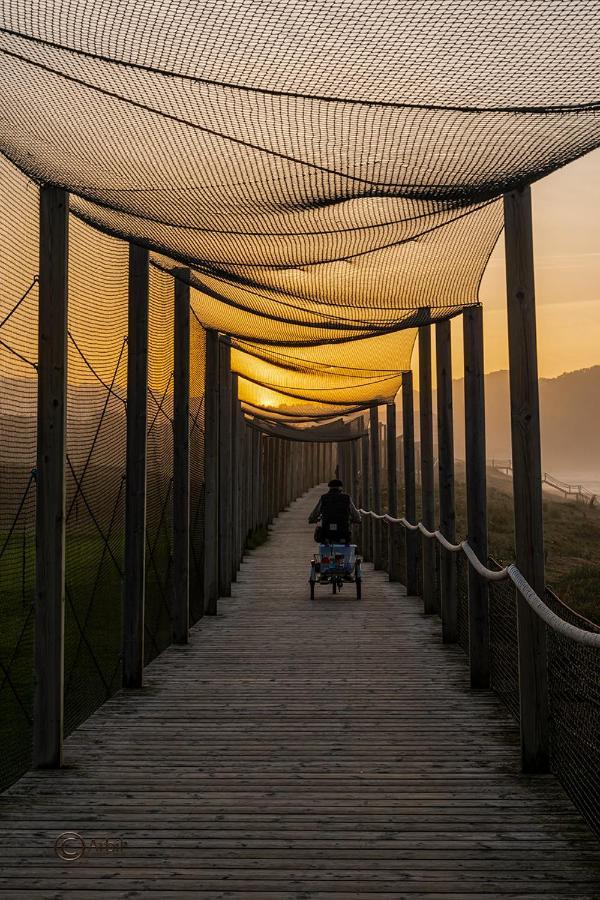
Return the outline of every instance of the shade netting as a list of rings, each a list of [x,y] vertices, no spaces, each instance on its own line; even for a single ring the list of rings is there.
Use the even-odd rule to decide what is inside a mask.
[[[101,5],[64,0],[3,0],[0,6],[1,151],[35,182],[49,182],[69,189],[73,215],[111,234],[149,245],[155,266],[167,272],[183,262],[191,268],[194,310],[202,324],[254,345],[248,354],[240,343],[236,354],[248,401],[261,408],[268,398],[248,386],[257,382],[290,412],[318,411],[331,396],[340,407],[389,397],[395,380],[327,372],[318,353],[309,371],[260,354],[277,346],[288,353],[335,344],[338,365],[354,366],[353,341],[369,337],[372,359],[358,363],[360,369],[386,369],[398,372],[409,366],[416,310],[428,317],[450,315],[478,299],[480,279],[501,227],[499,197],[505,190],[539,178],[599,145],[600,7],[594,0],[549,3],[538,0],[354,0],[340,5],[323,0],[224,0],[218,3],[175,0],[106,0]],[[404,328],[408,332],[398,344],[385,343],[386,335]]]

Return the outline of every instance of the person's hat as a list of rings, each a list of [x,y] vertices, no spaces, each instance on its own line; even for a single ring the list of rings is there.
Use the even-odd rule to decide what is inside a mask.
[[[332,479],[328,484],[329,489],[330,488],[341,488],[343,487],[343,483],[341,480],[337,479]]]

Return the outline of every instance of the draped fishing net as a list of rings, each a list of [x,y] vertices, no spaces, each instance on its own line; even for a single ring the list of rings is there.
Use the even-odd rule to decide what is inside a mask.
[[[95,5],[65,0],[1,0],[0,5],[0,79],[3,90],[0,150],[33,179],[69,188],[73,214],[115,235],[147,244],[155,253],[154,262],[168,271],[182,261],[191,267],[195,309],[202,324],[258,345],[289,347],[325,345],[339,339],[338,363],[353,365],[351,339],[371,336],[374,359],[383,333],[413,325],[416,308],[445,316],[476,300],[481,276],[502,224],[497,197],[509,188],[540,177],[600,145],[599,48],[592,38],[600,26],[600,6],[593,0],[553,3],[504,0],[355,0],[338,6],[321,0],[228,0],[206,3],[171,0],[106,1]],[[294,396],[318,401],[307,374],[294,369]],[[409,341],[389,365],[398,371],[411,363]],[[283,379],[268,383],[268,389],[290,387]],[[381,396],[381,384],[372,385],[372,398]]]

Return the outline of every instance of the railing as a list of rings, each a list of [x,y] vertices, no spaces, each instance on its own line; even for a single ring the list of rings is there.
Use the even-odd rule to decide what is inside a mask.
[[[547,667],[549,694],[550,766],[596,833],[600,835],[600,627],[580,616],[564,604],[548,588],[544,598],[539,597],[514,563],[503,567],[490,560],[484,566],[466,540],[456,543],[449,542],[439,530],[429,531],[421,522],[413,523],[402,517],[398,518],[361,509],[361,513],[389,529],[401,527],[405,534],[418,532],[423,540],[434,540],[441,553],[449,553],[456,561],[456,610],[458,643],[469,654],[470,607],[468,593],[468,569],[473,571],[489,586],[489,640],[490,684],[518,722],[520,705],[518,621],[519,601],[526,603],[544,624],[547,632]]]
[[[581,484],[575,485],[561,481],[553,476],[549,473],[543,471],[542,478],[542,483],[562,493],[565,498],[572,497],[577,501],[593,506],[597,500],[597,495],[587,489]],[[512,461],[507,459],[499,460],[492,459],[489,464],[493,468],[506,474],[512,474]]]

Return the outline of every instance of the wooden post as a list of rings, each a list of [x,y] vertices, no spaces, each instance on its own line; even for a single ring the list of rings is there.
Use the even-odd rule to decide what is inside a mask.
[[[38,767],[59,767],[62,763],[63,740],[65,556],[66,487],[65,482],[67,383],[68,267],[68,226],[69,194],[61,189],[45,186],[40,189],[38,362],[36,546],[35,661],[35,684],[33,718],[33,766]]]
[[[433,449],[431,342],[431,334],[430,325],[419,327],[419,387],[420,409],[420,435],[422,522],[429,531],[435,530],[434,458]],[[421,554],[423,570],[423,601],[425,615],[439,612],[435,588],[435,551],[433,540],[423,536],[421,543],[422,550]]]
[[[124,594],[123,601],[123,688],[141,688],[143,680],[144,652],[145,560],[146,530],[146,463],[147,423],[148,337],[148,299],[149,283],[148,250],[129,244],[129,286],[127,416],[126,501]]]
[[[174,272],[174,369],[173,470],[173,592],[172,615],[173,642],[177,644],[188,643],[189,619],[189,554],[190,530],[189,421],[190,359],[190,306],[189,269],[179,269]]]
[[[369,434],[364,434],[361,439],[361,506],[366,510],[370,510],[370,485]],[[371,548],[371,536],[372,530],[370,517],[363,516],[361,527],[361,549],[363,557],[366,561],[370,561],[372,557]]]
[[[238,376],[235,372],[231,374],[231,453],[232,457],[231,464],[231,492],[232,496],[231,515],[232,527],[231,580],[235,583],[241,558],[241,552],[239,546],[239,479],[240,461],[239,457],[240,451],[240,422],[238,392]]]
[[[402,381],[403,444],[405,511],[405,518],[412,524],[416,524],[416,482],[415,459],[413,376],[412,371],[403,372]],[[405,538],[406,548],[406,587],[408,596],[417,596],[419,589],[419,580],[418,573],[420,562],[419,548],[420,544],[418,533],[407,529]]]
[[[209,615],[216,615],[219,586],[219,568],[218,564],[219,552],[218,530],[219,526],[219,345],[218,332],[209,328],[206,332],[205,410],[205,523],[204,540],[205,544],[204,563],[204,586],[205,612]]]
[[[486,469],[483,328],[483,313],[481,307],[469,307],[463,314],[464,379],[466,463],[467,535],[468,542],[480,561],[487,566],[488,553]],[[488,688],[490,683],[490,639],[488,583],[469,564],[468,570],[469,622],[469,657],[471,686],[475,688]]]
[[[440,530],[447,540],[456,543],[455,481],[454,464],[453,409],[452,384],[451,325],[450,319],[446,319],[435,324],[436,342],[437,403],[438,437],[438,478],[439,492]],[[443,642],[454,643],[458,640],[456,559],[454,555],[440,546],[440,594]]]
[[[530,187],[525,187],[504,195],[504,206],[511,412],[511,421],[516,563],[522,574],[540,597],[544,597],[545,589],[539,408],[531,201]],[[520,706],[522,757],[523,769],[527,772],[545,772],[549,766],[549,734],[546,627],[519,594],[517,601],[518,619]]]
[[[386,414],[387,428],[386,432],[387,448],[387,477],[388,499],[388,514],[394,518],[398,517],[397,453],[397,436],[396,407],[395,400],[386,405]],[[401,525],[388,525],[388,565],[389,581],[396,582],[401,580]]]
[[[220,341],[219,350],[219,554],[219,594],[222,598],[231,596],[232,521],[232,429],[231,418],[232,396],[231,351],[229,344]]]
[[[380,434],[378,418],[378,406],[373,406],[370,410],[370,447],[371,477],[371,509],[381,515],[381,496],[380,465],[381,459],[379,441]],[[383,565],[381,547],[381,532],[379,520],[371,519],[372,525],[372,553],[374,568],[381,569]]]

